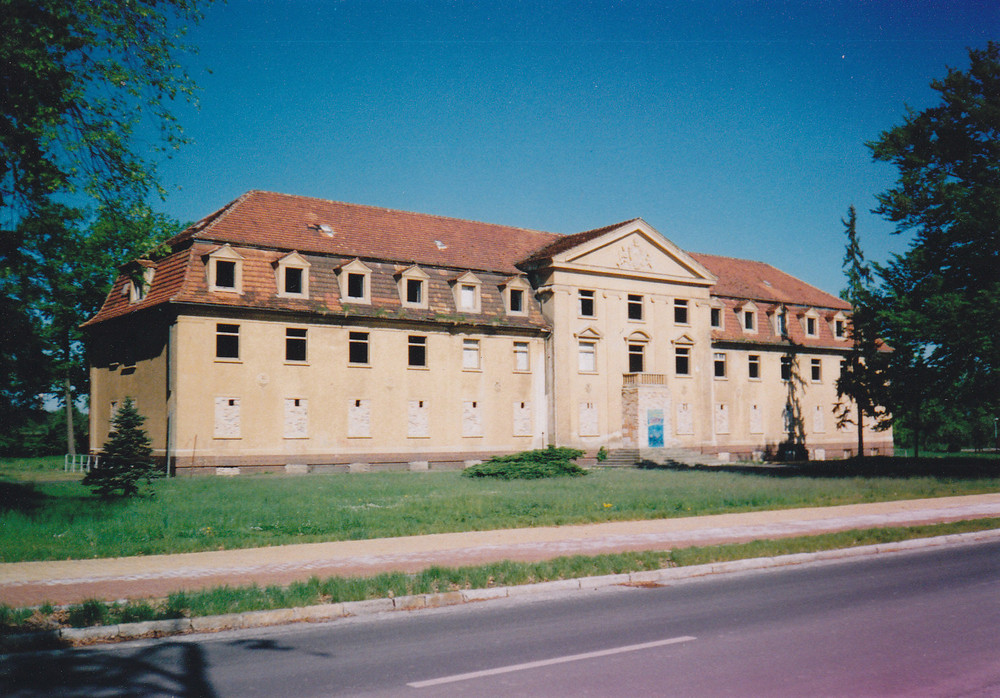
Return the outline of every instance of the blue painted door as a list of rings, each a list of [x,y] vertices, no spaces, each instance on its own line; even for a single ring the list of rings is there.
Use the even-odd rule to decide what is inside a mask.
[[[653,448],[663,447],[664,443],[664,418],[662,409],[651,409],[647,411],[648,447]]]

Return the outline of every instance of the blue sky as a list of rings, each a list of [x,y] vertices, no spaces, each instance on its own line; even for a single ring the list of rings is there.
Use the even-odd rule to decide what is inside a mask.
[[[186,62],[202,89],[200,110],[178,108],[181,123],[194,142],[160,167],[163,181],[173,191],[161,208],[180,220],[195,221],[252,188],[568,233],[577,232],[639,216],[686,250],[763,260],[835,294],[842,284],[843,218],[850,204],[856,205],[867,257],[880,261],[907,245],[888,223],[870,214],[875,195],[894,183],[893,167],[872,162],[864,143],[903,120],[906,104],[918,110],[937,102],[928,82],[968,63],[967,49],[1000,38],[1000,2],[723,1],[718,2],[353,0],[233,0],[210,7],[205,21],[187,37],[200,51]]]

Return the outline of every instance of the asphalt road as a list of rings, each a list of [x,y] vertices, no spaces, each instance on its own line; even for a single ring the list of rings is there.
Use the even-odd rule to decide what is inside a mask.
[[[415,613],[396,613],[316,625],[299,625],[95,648],[0,657],[0,696],[304,696],[375,695],[412,696],[589,696],[652,695],[717,696],[1000,696],[1000,543],[982,544],[703,579],[660,588],[622,588],[504,600]]]

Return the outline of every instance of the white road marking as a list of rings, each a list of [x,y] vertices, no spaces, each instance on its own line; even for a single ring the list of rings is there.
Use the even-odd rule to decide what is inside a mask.
[[[491,669],[449,676],[428,680],[408,683],[408,687],[421,688],[519,671],[547,666],[643,650],[658,647],[692,641],[696,639],[692,636],[682,636],[662,640],[555,658],[530,662]]]

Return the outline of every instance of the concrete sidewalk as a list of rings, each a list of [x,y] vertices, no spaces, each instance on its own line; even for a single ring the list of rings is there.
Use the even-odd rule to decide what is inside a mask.
[[[472,565],[507,559],[529,561],[576,554],[594,554],[635,550],[662,550],[690,546],[818,534],[852,529],[915,525],[1000,516],[1000,493],[980,495],[667,519],[454,533],[366,540],[280,546],[264,548],[124,558],[0,564],[0,602],[17,607],[48,602],[58,604],[73,603],[92,598],[110,600],[164,596],[171,592],[223,585],[284,584],[314,576],[362,576],[387,571],[415,572],[430,566]]]

